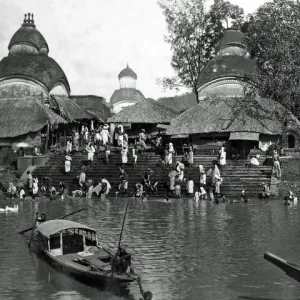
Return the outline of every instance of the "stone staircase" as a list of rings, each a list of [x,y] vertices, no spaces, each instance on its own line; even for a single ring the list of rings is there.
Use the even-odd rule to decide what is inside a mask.
[[[248,161],[244,160],[232,161],[227,159],[227,164],[222,167],[220,171],[224,181],[221,187],[221,192],[228,197],[235,197],[239,195],[242,189],[246,189],[251,196],[255,196],[260,192],[261,188],[259,184],[263,182],[270,182],[272,166],[262,166],[256,167],[246,168],[245,165]],[[128,160],[128,164],[125,168],[129,179],[129,192],[133,191],[136,183],[140,181],[146,169],[150,168],[154,171],[151,176],[152,182],[159,181],[157,196],[162,197],[166,194],[163,188],[164,183],[169,181],[168,174],[170,169],[167,170],[159,165],[160,157],[151,152],[146,152],[145,156],[139,156],[136,167],[132,167],[133,158],[130,153]],[[75,190],[76,186],[73,182],[75,178],[79,175],[81,162],[87,160],[87,155],[79,154],[72,155],[71,172],[64,175],[64,155],[60,154],[51,156],[47,164],[35,169],[34,174],[40,178],[44,176],[52,178],[54,186],[58,185],[60,180],[66,182],[71,190]],[[113,153],[110,157],[110,161],[108,165],[105,164],[105,154],[101,152],[95,156],[93,164],[87,167],[86,176],[94,180],[104,177],[112,184],[112,195],[115,192],[119,183],[119,170],[118,168],[121,164],[121,157],[119,153]],[[185,168],[185,176],[191,175],[194,181],[196,188],[199,188],[199,170],[198,165],[202,164],[207,171],[212,165],[212,161],[218,158],[215,156],[207,156],[203,155],[194,157],[194,166]],[[174,157],[173,158],[173,165],[175,166],[176,161],[181,161],[182,156]],[[183,195],[186,190],[185,183],[181,186]]]

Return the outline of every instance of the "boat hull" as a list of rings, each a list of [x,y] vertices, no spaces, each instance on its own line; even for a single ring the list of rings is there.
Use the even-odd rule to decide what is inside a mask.
[[[264,255],[264,259],[265,259],[279,268],[283,270],[286,274],[287,275],[297,281],[300,282],[300,266],[296,264],[283,259],[271,253],[266,252]]]
[[[132,282],[136,280],[137,276],[133,275],[126,276],[115,274],[112,276],[111,272],[107,272],[107,274],[104,274],[97,271],[93,271],[81,270],[66,263],[63,263],[58,259],[44,250],[39,254],[46,262],[58,271],[65,274],[73,277],[76,279],[88,284],[91,284],[99,286],[105,286],[113,281],[120,284],[124,284]]]

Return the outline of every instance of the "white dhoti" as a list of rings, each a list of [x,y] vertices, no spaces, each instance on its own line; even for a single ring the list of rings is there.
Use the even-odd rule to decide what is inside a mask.
[[[65,172],[70,172],[71,166],[71,162],[68,160],[66,160],[65,163]]]
[[[92,152],[88,152],[88,159],[89,161],[93,161],[94,155],[94,153]]]

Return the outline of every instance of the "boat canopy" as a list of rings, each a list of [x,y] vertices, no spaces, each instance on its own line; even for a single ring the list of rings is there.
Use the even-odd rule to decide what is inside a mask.
[[[67,220],[61,220],[57,219],[55,220],[50,220],[43,223],[39,224],[38,229],[41,234],[46,237],[49,238],[50,236],[63,230],[72,229],[80,229],[95,232],[96,234],[95,230],[85,225],[75,222]]]

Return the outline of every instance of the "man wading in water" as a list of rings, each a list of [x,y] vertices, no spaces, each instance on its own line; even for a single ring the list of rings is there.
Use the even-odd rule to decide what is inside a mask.
[[[140,291],[143,298],[140,298],[140,300],[152,300],[153,296],[152,292],[148,291],[144,292],[143,287],[142,288],[140,277],[139,278],[138,276],[137,281],[139,285]]]

